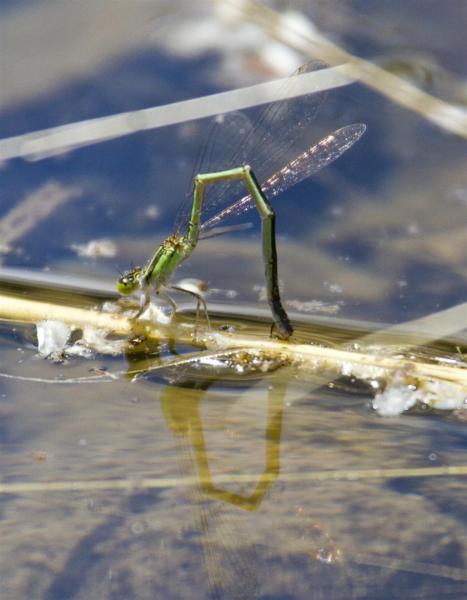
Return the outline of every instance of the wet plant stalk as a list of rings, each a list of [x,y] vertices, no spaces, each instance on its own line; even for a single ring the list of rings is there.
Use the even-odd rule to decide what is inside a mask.
[[[441,365],[425,361],[419,357],[412,359],[405,357],[384,354],[384,345],[381,343],[381,354],[366,353],[350,349],[342,349],[302,343],[284,342],[266,337],[255,336],[244,333],[229,333],[199,328],[195,338],[193,323],[184,321],[182,313],[177,315],[177,323],[167,327],[151,321],[135,321],[125,316],[88,309],[0,294],[0,319],[8,322],[33,323],[48,319],[60,320],[76,328],[90,326],[107,331],[112,335],[127,336],[144,334],[148,339],[158,340],[165,339],[170,335],[180,344],[195,344],[213,352],[243,350],[261,353],[262,357],[269,359],[278,358],[285,364],[289,364],[299,368],[301,372],[313,371],[317,369],[330,370],[344,374],[346,365],[351,365],[353,370],[358,369],[373,369],[375,378],[387,378],[396,372],[402,372],[407,375],[422,380],[430,380],[434,378],[460,386],[467,391],[467,369],[459,365]],[[193,359],[192,353],[188,358]]]

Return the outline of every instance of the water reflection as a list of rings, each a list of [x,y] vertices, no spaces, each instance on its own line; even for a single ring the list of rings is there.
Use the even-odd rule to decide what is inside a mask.
[[[200,404],[207,390],[191,390],[183,389],[183,395],[180,394],[180,389],[175,387],[166,387],[161,395],[162,410],[168,425],[176,437],[185,445],[190,445],[194,454],[200,490],[207,496],[239,507],[252,512],[258,508],[270,487],[278,478],[280,471],[280,444],[285,386],[284,382],[270,387],[268,393],[266,429],[264,433],[264,445],[265,465],[263,473],[258,477],[258,481],[253,491],[247,495],[233,492],[215,485],[211,472],[209,453],[206,445],[203,422],[200,411]],[[215,448],[210,451],[215,454]],[[256,440],[258,444],[262,441]]]
[[[254,543],[237,516],[226,511],[226,504],[248,511],[256,511],[270,488],[277,479],[280,471],[280,444],[285,387],[284,383],[269,386],[266,413],[266,427],[262,437],[254,435],[254,443],[257,447],[256,458],[264,453],[264,469],[251,493],[244,493],[223,487],[213,478],[211,465],[216,463],[216,451],[225,456],[216,466],[216,471],[229,469],[229,457],[225,455],[225,447],[218,449],[214,444],[208,449],[205,432],[207,426],[203,421],[201,405],[212,382],[198,384],[195,389],[166,386],[161,395],[161,405],[167,424],[175,436],[184,473],[194,476],[198,481],[190,490],[190,503],[194,509],[202,543],[204,559],[210,590],[214,597],[243,598],[254,598],[259,590],[259,579],[256,571],[258,562]],[[251,426],[247,423],[247,428],[251,433]],[[247,472],[247,480],[253,476]]]
[[[183,475],[193,477],[196,482],[189,490],[189,501],[194,511],[209,585],[213,598],[259,598],[261,586],[262,550],[255,531],[255,522],[234,510],[238,508],[251,513],[258,510],[265,498],[269,496],[280,475],[280,455],[285,397],[290,378],[286,369],[282,369],[279,376],[269,377],[268,386],[261,385],[260,395],[246,393],[247,399],[236,419],[232,419],[227,408],[213,418],[212,410],[203,410],[203,405],[210,405],[209,392],[214,380],[186,381],[184,386],[166,386],[160,395],[161,408],[167,424],[175,437]],[[300,504],[292,509],[294,547],[298,553],[315,561],[329,565],[340,561],[342,552],[338,544],[319,522],[311,516],[309,505]],[[239,402],[239,397],[229,393],[230,402]],[[249,400],[258,408],[246,409]],[[232,449],[231,440],[237,443],[237,450]],[[262,420],[263,429],[254,424]],[[268,527],[275,526],[272,519]],[[263,463],[262,473],[258,466]],[[237,455],[244,453],[243,459]]]
[[[153,381],[119,379],[98,386],[57,383],[56,379],[110,371],[118,359],[55,365],[37,360],[30,338],[9,330],[0,347],[1,368],[19,379],[0,380],[0,485],[32,484],[0,498],[0,597],[4,598],[196,600],[210,597],[274,600],[320,598],[466,598],[465,476],[407,475],[412,468],[462,466],[465,462],[465,420],[426,414],[380,420],[366,408],[367,397],[298,384],[281,374],[248,373],[242,384],[229,376],[161,386]],[[416,115],[356,86],[332,97],[316,126],[316,132],[360,119],[370,124],[365,148],[324,173],[316,187],[304,187],[277,208],[282,235],[281,270],[290,307],[397,323],[465,300],[465,277],[458,264],[465,248],[465,150],[462,141],[428,125]],[[257,82],[257,68],[264,68],[264,42],[260,37],[261,56],[252,51],[250,35],[240,35],[230,23],[218,51],[226,69],[219,69],[215,54],[193,56],[193,27],[205,27],[213,21],[176,19],[164,39],[149,38],[155,4],[105,1],[87,4],[21,1],[31,9],[2,16],[2,138],[68,123],[158,105]],[[51,269],[62,282],[66,274],[81,272],[110,280],[116,276],[111,264],[100,261],[70,261],[70,246],[109,235],[119,243],[118,265],[145,259],[170,222],[197,154],[204,122],[107,143],[36,163],[10,162],[2,168],[3,218],[22,205],[25,229],[2,228],[12,252],[1,257],[3,264]],[[386,56],[386,66],[415,79],[429,91],[452,102],[465,100],[465,91],[449,73],[462,72],[464,28],[455,3],[434,3],[424,12],[414,3],[357,3],[312,3],[314,23],[362,57]],[[255,235],[235,241],[218,237],[200,246],[183,275],[201,275],[218,288],[234,289],[240,300],[258,302],[254,285],[262,281]],[[434,68],[424,62],[391,61],[396,31],[399,46],[433,57]],[[81,197],[40,218],[39,210],[57,191],[67,196],[80,190]],[[345,473],[378,472],[391,467],[392,477],[345,479]],[[32,215],[27,199],[38,198]],[[149,368],[158,351],[146,358]]]

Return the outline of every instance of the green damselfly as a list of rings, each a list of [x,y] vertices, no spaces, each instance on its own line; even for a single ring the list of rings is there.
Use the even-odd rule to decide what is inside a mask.
[[[205,232],[230,216],[240,214],[253,207],[257,207],[262,223],[262,246],[267,296],[273,319],[273,328],[280,339],[288,339],[294,331],[280,297],[275,236],[275,214],[269,200],[297,184],[336,160],[362,136],[367,126],[361,123],[355,123],[339,129],[298,153],[288,162],[284,157],[290,155],[297,140],[303,138],[323,99],[323,94],[316,94],[297,99],[274,103],[263,110],[254,126],[240,113],[217,119],[214,131],[195,171],[190,206],[185,205],[179,214],[175,232],[164,240],[144,267],[136,267],[124,273],[117,281],[117,290],[125,296],[138,290],[142,292],[139,316],[149,303],[151,289],[172,305],[172,316],[177,307],[164,289],[181,289],[169,284],[171,276],[180,263],[189,257],[202,237],[208,237]],[[202,217],[209,208],[222,207],[218,212],[203,222]],[[207,315],[204,298],[198,298],[203,304]],[[290,119],[290,112],[295,112],[295,118]],[[218,143],[223,138],[223,144]]]

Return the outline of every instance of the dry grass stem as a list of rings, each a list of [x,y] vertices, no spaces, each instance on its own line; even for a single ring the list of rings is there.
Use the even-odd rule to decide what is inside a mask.
[[[350,79],[355,79],[395,102],[415,112],[449,132],[467,138],[467,114],[465,110],[441,100],[421,90],[411,83],[387,71],[375,64],[355,56],[324,37],[315,29],[311,27],[305,32],[302,27],[299,32],[295,24],[269,7],[252,0],[216,0],[236,9],[246,21],[255,23],[271,36],[312,58],[322,60],[331,65],[342,65]]]
[[[120,490],[133,492],[139,489],[153,489],[196,486],[202,484],[203,480],[200,475],[192,476],[167,478],[123,479],[99,480],[88,481],[84,480],[46,482],[0,483],[0,494],[13,494],[47,492],[68,492],[106,490]],[[462,465],[437,467],[343,470],[286,472],[281,474],[280,479],[285,482],[326,481],[348,481],[378,479],[431,477],[462,477],[467,476],[467,465]],[[211,477],[209,481],[219,486],[228,483],[240,483],[245,484],[258,482],[258,474],[225,474]],[[276,474],[262,473],[261,477],[266,480],[270,478],[273,483],[277,478]]]

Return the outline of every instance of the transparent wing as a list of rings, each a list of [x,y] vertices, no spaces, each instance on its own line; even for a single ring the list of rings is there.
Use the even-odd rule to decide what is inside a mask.
[[[308,127],[313,121],[326,96],[326,93],[317,93],[272,103],[262,110],[258,118],[254,121],[254,125],[242,143],[245,147],[246,155],[244,164],[250,164],[258,178],[263,181],[276,172],[291,158],[291,151],[295,155],[300,154],[310,143],[311,127]],[[304,65],[284,83],[284,88],[290,86],[294,77],[303,73],[313,71],[326,67],[324,63],[314,61]]]
[[[259,179],[261,187],[266,196],[270,200],[330,164],[338,158],[346,151],[362,136],[366,129],[365,124],[357,123],[339,129],[330,134],[295,158],[274,173],[266,180]],[[227,217],[240,214],[254,207],[254,202],[250,195],[244,195],[240,199],[227,206],[202,223],[202,231],[217,225]]]
[[[245,114],[238,112],[233,112],[226,115],[219,115],[211,121],[203,147],[192,174],[185,200],[179,210],[175,225],[178,231],[184,228],[188,222],[191,211],[193,198],[194,179],[197,174],[222,171],[237,165],[245,164],[246,156],[246,147],[241,141],[248,136],[253,127],[251,121]],[[242,194],[242,189],[238,182],[219,182],[215,185],[210,186],[206,189],[203,209],[203,213],[216,206],[220,206],[225,198],[226,203]]]
[[[201,173],[217,172],[248,164],[252,167],[258,179],[263,182],[283,167],[294,156],[303,152],[310,144],[311,130],[310,126],[325,98],[325,93],[318,93],[276,102],[255,110],[254,123],[243,113],[231,113],[217,117],[210,128],[207,142],[198,161],[194,175]],[[221,207],[225,207],[244,195],[245,187],[236,180],[214,184],[206,188],[203,215],[209,216]],[[175,224],[180,228],[187,222],[191,206],[192,183],[189,198],[184,202]],[[326,65],[314,61],[303,66],[292,77],[305,72],[314,71]],[[286,88],[290,83],[290,78],[283,84]]]

